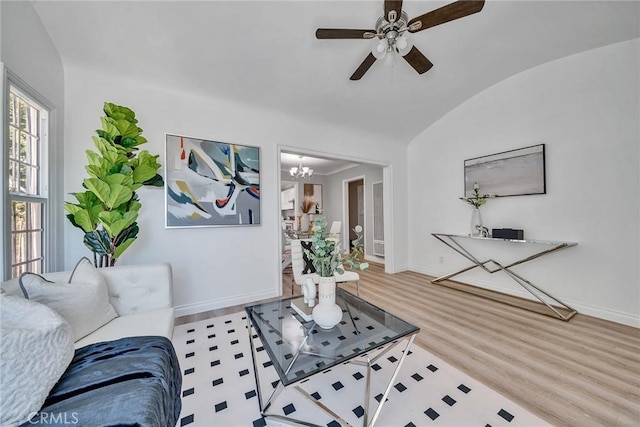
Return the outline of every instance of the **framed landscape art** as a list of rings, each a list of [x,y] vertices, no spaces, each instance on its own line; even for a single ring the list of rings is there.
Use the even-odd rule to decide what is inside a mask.
[[[465,197],[472,197],[474,183],[478,183],[481,194],[490,194],[497,197],[522,195],[541,194],[546,194],[545,163],[545,144],[536,145],[466,160],[464,162]]]
[[[182,227],[204,227],[260,224],[260,148],[255,147],[168,134],[166,138],[165,215],[167,228]]]

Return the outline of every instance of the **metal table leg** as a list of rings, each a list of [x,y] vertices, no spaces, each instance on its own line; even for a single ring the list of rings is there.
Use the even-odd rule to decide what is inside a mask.
[[[354,427],[338,414],[314,398],[296,383],[286,386],[280,381],[267,401],[263,405],[260,382],[256,360],[255,348],[252,336],[252,326],[251,321],[247,318],[247,328],[249,337],[254,374],[257,390],[258,401],[261,414],[266,417],[271,417],[297,423],[298,424],[313,427],[319,425],[302,420],[278,414],[270,413],[268,411],[272,404],[284,390],[291,388],[295,390],[324,412],[338,421],[345,426]],[[396,347],[402,340],[389,346],[381,351],[373,358],[366,357],[366,362],[353,361],[349,362],[367,366],[366,385],[364,399],[365,413],[363,421],[363,427],[373,427],[377,420],[403,364],[416,335],[412,334],[407,343],[402,351],[402,355],[391,376],[386,386],[381,400],[372,416],[369,418],[369,404],[371,399],[370,392],[370,381],[372,372],[371,367],[376,361],[390,350]]]
[[[444,281],[475,268],[480,268],[490,274],[500,271],[504,272],[518,284],[546,306],[551,311],[550,316],[566,321],[570,320],[578,311],[511,270],[511,267],[524,263],[555,251],[575,245],[575,243],[561,242],[542,242],[548,244],[552,244],[551,248],[540,251],[532,255],[516,261],[506,266],[503,265],[493,259],[489,259],[485,261],[480,261],[458,242],[454,237],[466,237],[462,236],[440,234],[434,233],[433,236],[452,249],[473,263],[473,265],[452,273],[433,279],[431,282],[435,284],[439,284]],[[543,297],[543,296],[552,301],[569,312],[566,315],[560,312]],[[492,262],[497,268],[490,268],[486,266]],[[501,240],[499,239],[487,239],[490,240]]]

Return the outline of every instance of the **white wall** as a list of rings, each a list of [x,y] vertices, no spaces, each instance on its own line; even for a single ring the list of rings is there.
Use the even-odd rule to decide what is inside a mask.
[[[516,268],[524,276],[584,313],[636,326],[640,326],[640,224],[640,193],[639,160],[640,136],[639,43],[637,39],[578,54],[545,64],[512,77],[486,90],[452,111],[416,138],[408,148],[409,180],[409,249],[411,270],[437,276],[468,266],[468,262],[432,237],[432,232],[468,233],[471,213],[468,205],[457,199],[463,193],[463,161],[470,158],[541,143],[546,143],[547,194],[493,199],[481,208],[485,226],[523,228],[527,239],[578,241],[578,246],[560,251]],[[480,271],[466,274],[460,280],[523,296],[528,295],[501,274],[489,275]],[[512,243],[484,242],[473,246],[481,258],[495,257],[499,260],[523,255]]]
[[[250,227],[199,228],[195,229],[164,229],[164,190],[144,187],[140,192],[142,206],[139,222],[141,230],[138,239],[119,260],[120,265],[165,260],[171,262],[174,270],[174,302],[180,315],[246,302],[278,294],[280,287],[280,254],[278,248],[280,237],[280,204],[278,144],[318,151],[318,146],[328,154],[363,158],[365,152],[372,162],[387,161],[398,165],[398,170],[405,170],[405,153],[385,150],[387,143],[373,135],[303,121],[271,111],[260,110],[223,99],[207,99],[165,88],[152,87],[143,81],[134,81],[69,65],[65,69],[66,95],[65,193],[81,190],[81,181],[86,175],[84,168],[86,163],[85,150],[94,147],[91,138],[98,126],[104,100],[124,105],[134,110],[149,142],[143,148],[160,155],[163,164],[165,132],[261,147],[261,169],[262,225]],[[66,247],[65,262],[67,267],[72,267],[79,257],[90,253],[83,245],[80,231],[65,222]],[[399,241],[406,241],[406,224],[402,210],[398,213],[399,225],[396,234]],[[399,251],[397,265],[406,264],[406,251]],[[397,177],[398,182],[404,182],[405,177]],[[402,188],[397,197],[402,201]]]
[[[13,1],[0,1],[0,36],[1,48],[0,60],[11,74],[18,77],[20,83],[40,94],[35,99],[51,108],[50,118],[51,132],[49,136],[50,149],[49,154],[55,167],[50,169],[50,181],[49,196],[53,206],[60,207],[51,209],[50,216],[53,222],[47,225],[54,236],[52,243],[57,245],[50,250],[50,257],[45,260],[46,267],[52,270],[62,268],[64,248],[62,228],[54,226],[64,220],[62,208],[63,193],[62,188],[62,174],[55,172],[63,169],[64,163],[61,147],[64,139],[64,70],[62,61],[53,43],[35,11],[31,2]],[[2,187],[7,188],[2,181]]]

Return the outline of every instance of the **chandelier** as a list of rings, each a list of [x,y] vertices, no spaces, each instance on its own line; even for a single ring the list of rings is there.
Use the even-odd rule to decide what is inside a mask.
[[[298,179],[308,179],[312,176],[313,172],[313,170],[308,167],[303,166],[302,160],[303,156],[299,156],[299,165],[296,167],[292,167],[290,170],[290,174],[293,178]]]

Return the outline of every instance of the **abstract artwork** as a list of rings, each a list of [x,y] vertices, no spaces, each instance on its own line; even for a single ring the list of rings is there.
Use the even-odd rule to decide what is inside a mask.
[[[255,147],[167,134],[166,139],[165,183],[166,215],[166,227],[203,227],[260,224],[260,148]]]
[[[473,194],[474,183],[478,183],[481,194],[490,194],[497,197],[506,196],[541,194],[546,194],[545,169],[545,144],[538,145],[489,155],[464,161],[465,187],[465,197],[469,197]]]

